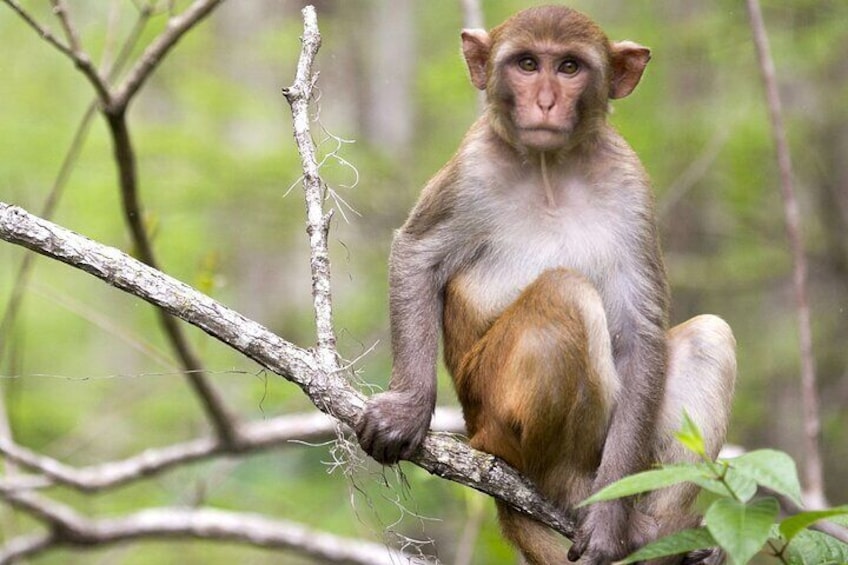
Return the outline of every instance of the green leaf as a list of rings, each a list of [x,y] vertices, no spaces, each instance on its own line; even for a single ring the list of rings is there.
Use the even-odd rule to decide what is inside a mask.
[[[733,497],[737,498],[743,502],[746,502],[753,498],[757,491],[757,485],[756,481],[740,473],[732,467],[727,467],[724,471],[724,476],[722,480],[716,479],[709,476],[704,476],[699,479],[693,479],[694,482],[703,489],[714,493],[723,497]]]
[[[830,536],[818,531],[802,530],[786,548],[784,552],[784,556],[788,565],[843,565],[848,562],[848,545]]]
[[[800,485],[795,464],[791,457],[784,452],[768,449],[763,449],[750,452],[727,462],[741,474],[754,480],[761,485],[788,497],[797,503],[802,505]]]
[[[684,409],[683,416],[683,424],[681,430],[675,433],[678,440],[688,449],[703,458],[707,458],[704,439],[700,430],[688,414]]]
[[[704,471],[700,464],[681,464],[679,465],[669,465],[659,469],[646,471],[625,477],[607,486],[582,502],[577,506],[580,507],[597,502],[611,500],[658,489],[670,486],[686,481],[694,481],[698,478],[704,477]]]
[[[848,505],[844,505],[836,508],[822,510],[802,512],[784,520],[780,524],[780,533],[787,542],[791,541],[800,531],[809,526],[822,519],[842,515],[848,515]]]
[[[700,488],[692,508],[698,514],[702,516],[711,505],[719,499],[727,496],[726,493],[721,495],[717,494],[706,488]]]
[[[633,553],[618,563],[625,564],[648,560],[666,556],[676,555],[703,548],[713,547],[718,545],[707,529],[701,528],[683,530],[660,539],[645,546]]]
[[[715,540],[727,553],[732,563],[742,565],[746,563],[763,547],[769,536],[769,531],[779,512],[779,506],[774,498],[769,497],[745,504],[730,498],[719,499],[706,511],[705,520],[707,528]]]

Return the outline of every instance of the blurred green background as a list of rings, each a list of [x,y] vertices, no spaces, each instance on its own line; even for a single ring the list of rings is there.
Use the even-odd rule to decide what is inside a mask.
[[[651,47],[654,57],[641,84],[631,97],[617,102],[611,120],[635,148],[653,178],[673,296],[673,322],[709,311],[727,319],[738,339],[739,377],[729,440],[749,448],[771,446],[802,458],[798,347],[789,253],[767,116],[744,4],[739,1],[571,1],[599,22],[612,39],[632,39]],[[309,269],[298,158],[291,133],[290,110],[279,90],[292,83],[302,27],[298,1],[227,2],[177,46],[131,106],[130,125],[137,152],[142,200],[162,268],[303,347],[313,343]],[[401,224],[424,182],[450,157],[478,109],[459,50],[462,14],[458,0],[315,1],[324,42],[318,58],[321,119],[312,127],[325,155],[340,147],[321,172],[342,201],[331,231],[336,322],[341,350],[367,381],[385,385],[390,368],[386,306],[386,260],[392,231]],[[64,265],[40,258],[15,326],[1,337],[0,384],[16,441],[76,466],[106,461],[207,433],[207,426],[164,341],[151,307]],[[848,4],[843,0],[768,0],[763,3],[783,98],[808,251],[815,351],[819,380],[827,495],[832,504],[848,502],[848,444],[845,440],[848,397],[848,62]],[[356,483],[370,491],[367,502],[338,470],[331,474],[327,447],[292,446],[256,456],[195,465],[93,498],[62,492],[58,497],[90,515],[112,515],[154,505],[205,504],[295,520],[333,533],[379,540],[384,526],[400,517],[394,498],[425,518],[407,517],[396,529],[411,537],[432,539],[424,549],[451,563],[464,528],[484,512],[474,563],[498,563],[514,559],[496,530],[493,505],[477,494],[404,465],[410,488],[386,489],[366,473]],[[0,199],[39,214],[93,93],[82,75],[5,6],[0,8]],[[111,146],[103,120],[95,118],[53,220],[93,239],[132,252],[122,219]],[[192,329],[189,334],[228,402],[246,420],[314,410],[299,390]],[[147,542],[82,554],[55,552],[37,561],[47,563],[280,563],[278,553],[204,542]],[[68,3],[94,62],[110,62],[138,16],[133,2],[81,0]],[[5,310],[24,250],[0,243],[0,313]],[[506,0],[482,2],[487,27],[536,2]],[[31,521],[0,506],[0,540],[27,531]],[[47,1],[21,4],[59,33]],[[440,404],[456,402],[445,374],[441,374]],[[166,17],[153,17],[141,45],[163,29]]]

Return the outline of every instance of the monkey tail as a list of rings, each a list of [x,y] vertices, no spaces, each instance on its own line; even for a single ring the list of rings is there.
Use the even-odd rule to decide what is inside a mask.
[[[564,538],[543,524],[518,512],[507,504],[500,501],[496,501],[500,523],[504,536],[514,544],[520,550],[525,564],[532,565],[569,564]]]

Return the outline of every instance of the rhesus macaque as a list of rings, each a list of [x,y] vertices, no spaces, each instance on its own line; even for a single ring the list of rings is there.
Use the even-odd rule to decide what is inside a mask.
[[[637,86],[651,51],[633,42],[610,42],[599,27],[583,15],[565,7],[553,6],[524,10],[491,31],[463,30],[462,47],[473,85],[487,93],[487,109],[470,129],[455,155],[426,186],[416,207],[393,241],[390,264],[390,300],[393,366],[390,390],[371,398],[356,427],[361,446],[378,461],[389,464],[413,455],[426,434],[436,399],[435,369],[441,320],[445,359],[462,405],[471,445],[500,457],[521,471],[565,511],[607,484],[661,462],[681,461],[689,457],[673,438],[685,409],[703,431],[712,457],[724,441],[736,371],[733,334],[725,322],[714,316],[699,316],[668,330],[669,293],[659,243],[649,182],[638,157],[607,121],[609,99],[625,98]],[[575,513],[581,528],[569,553],[553,531],[499,502],[497,507],[504,532],[531,564],[555,564],[582,557],[583,563],[606,564],[663,535],[698,524],[690,510],[694,489],[682,486],[638,498],[599,503]],[[702,557],[689,556],[687,563],[704,562]]]

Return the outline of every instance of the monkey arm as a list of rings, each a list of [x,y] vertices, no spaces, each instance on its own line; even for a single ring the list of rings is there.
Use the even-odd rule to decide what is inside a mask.
[[[653,452],[645,447],[652,445],[656,422],[663,396],[667,363],[666,326],[661,320],[652,319],[639,310],[626,317],[613,341],[614,355],[621,385],[621,391],[614,410],[595,484],[595,488],[601,488],[629,474],[643,470],[652,463]]]
[[[390,316],[393,365],[389,390],[370,399],[357,425],[357,433],[361,447],[380,463],[389,464],[411,457],[421,444],[427,432],[436,401],[436,360],[438,348],[439,328],[443,307],[443,289],[457,244],[456,238],[447,234],[455,232],[453,215],[448,208],[452,199],[444,197],[444,192],[452,189],[449,181],[455,177],[443,171],[426,187],[419,202],[405,225],[397,233],[393,242],[390,260]]]
[[[436,360],[438,341],[438,323],[442,310],[440,286],[437,280],[435,269],[416,265],[414,254],[415,242],[410,242],[400,233],[394,242],[390,272],[390,313],[393,357],[393,366],[389,391],[374,396],[369,402],[357,426],[360,443],[365,451],[381,463],[395,463],[400,459],[409,458],[419,446],[427,432],[436,399]]]
[[[613,482],[650,466],[654,456],[653,446],[657,420],[664,393],[667,364],[667,345],[666,341],[668,292],[664,271],[659,254],[658,247],[655,243],[648,248],[658,251],[641,271],[625,275],[622,280],[651,282],[643,285],[632,285],[630,289],[647,288],[653,289],[650,293],[626,292],[622,310],[613,333],[614,358],[621,385],[620,393],[615,406],[603,451],[602,458],[593,486],[595,492]],[[621,558],[634,548],[628,538],[629,504],[625,499],[596,504],[590,507],[581,537],[575,547],[572,555],[581,554],[584,550],[592,557],[602,556],[600,560]]]

